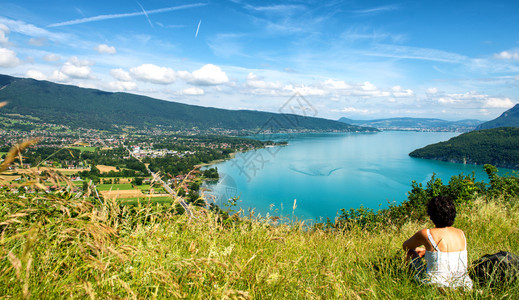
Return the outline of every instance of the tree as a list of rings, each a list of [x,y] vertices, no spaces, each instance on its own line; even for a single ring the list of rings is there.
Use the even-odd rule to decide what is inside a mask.
[[[135,185],[139,185],[139,186],[143,184],[143,178],[139,177],[135,177],[133,182]]]

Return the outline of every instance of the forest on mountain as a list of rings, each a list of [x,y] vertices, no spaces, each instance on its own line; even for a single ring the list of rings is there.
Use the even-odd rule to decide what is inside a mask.
[[[321,131],[377,131],[376,129],[360,127],[326,119],[299,115],[288,113],[274,113],[245,110],[230,110],[190,105],[126,93],[114,93],[30,79],[17,78],[5,75],[0,75],[0,101],[9,102],[2,110],[2,114],[30,116],[41,122],[55,123],[76,128],[78,127],[118,131],[123,127],[128,126],[139,128],[152,128],[157,127],[173,130],[195,129],[202,131],[207,130],[220,131],[231,130],[248,133],[254,132]]]
[[[409,154],[411,157],[431,159],[449,162],[475,164],[491,164],[500,167],[512,169],[519,169],[519,128],[513,127],[500,127],[492,129],[474,131],[462,134],[447,141],[434,144],[415,150]]]

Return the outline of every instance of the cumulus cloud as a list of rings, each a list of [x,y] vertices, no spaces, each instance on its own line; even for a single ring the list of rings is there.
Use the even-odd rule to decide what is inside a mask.
[[[47,78],[47,76],[41,72],[37,70],[31,69],[26,72],[26,77],[31,78],[38,80],[46,80]]]
[[[17,57],[15,52],[11,50],[4,48],[0,48],[0,67],[4,67],[7,68],[16,66],[20,64],[21,63],[19,59]]]
[[[395,86],[393,87],[392,88],[392,92],[393,96],[398,98],[405,97],[411,97],[415,94],[414,93],[412,90],[408,89],[404,89],[400,86]]]
[[[498,59],[513,60],[519,60],[519,51],[514,51],[512,52],[508,51],[504,51],[500,53],[494,55],[494,57]]]
[[[53,62],[58,61],[62,58],[58,55],[54,54],[48,54],[44,56],[43,59],[48,62]]]
[[[429,88],[426,90],[426,94],[429,95],[434,95],[438,93],[438,89],[434,87],[433,88]]]
[[[324,87],[331,89],[339,90],[350,89],[352,88],[352,86],[343,81],[338,81],[331,79],[329,79],[323,82],[323,84]]]
[[[345,107],[341,109],[334,109],[330,110],[333,112],[348,113],[366,114],[370,113],[368,109],[361,109],[353,107]]]
[[[198,95],[204,95],[204,93],[205,93],[203,89],[195,87],[190,87],[192,88],[187,88],[181,91],[180,94],[185,95],[195,96]]]
[[[245,83],[247,87],[255,88],[256,89],[281,89],[284,85],[280,82],[271,82],[265,81],[261,78],[256,75],[252,73],[249,73],[247,77],[246,83]]]
[[[8,43],[8,39],[7,35],[10,33],[9,29],[6,25],[2,24],[0,24],[0,45],[7,45]]]
[[[377,87],[371,83],[369,82],[364,82],[361,87],[362,90],[367,91],[373,91],[377,90]]]
[[[113,82],[109,82],[109,89],[113,91],[133,91],[137,89],[137,85],[135,82],[131,81],[111,81]]]
[[[70,77],[75,78],[86,79],[90,79],[94,77],[91,74],[91,70],[90,66],[94,64],[87,60],[81,60],[76,57],[72,57],[61,67],[60,72]]]
[[[484,101],[489,96],[480,94],[474,91],[473,91],[465,93],[461,94],[452,94],[442,95],[438,97],[437,101],[441,104],[467,104],[476,102],[480,103]]]
[[[223,84],[229,82],[229,80],[225,72],[222,71],[221,68],[212,64],[208,64],[193,72],[192,74],[188,75],[184,72],[182,75],[187,81],[196,85],[216,85]]]
[[[488,108],[502,108],[507,109],[511,108],[516,104],[509,98],[497,98],[493,97],[485,100],[483,107]]]
[[[151,64],[144,64],[140,66],[130,69],[130,74],[136,79],[141,81],[154,83],[157,84],[170,84],[176,82],[176,73],[173,69],[165,67],[161,67]]]
[[[113,69],[110,71],[110,75],[116,79],[120,81],[132,81],[132,77],[131,77],[130,73],[124,70],[119,68],[120,69]]]
[[[116,52],[116,48],[112,46],[109,46],[105,44],[100,44],[94,49],[100,53],[105,54],[115,54]]]
[[[58,70],[54,70],[52,75],[50,78],[51,81],[62,82],[66,82],[69,80],[69,76],[68,76],[62,72]]]
[[[391,96],[391,93],[387,91],[382,91],[373,84],[369,82],[363,82],[365,83],[355,85],[352,90],[348,91],[346,95],[354,96],[369,97],[387,97]]]
[[[298,86],[288,85],[283,88],[283,89],[291,94],[299,93],[302,96],[324,96],[328,94],[328,92],[322,89],[316,87],[306,86]]]
[[[514,101],[507,97],[495,97],[484,94],[480,94],[474,91],[461,94],[450,94],[442,95],[437,98],[438,103],[446,105],[461,105],[464,107],[468,107],[468,106],[493,109],[499,108],[502,109],[509,109],[515,105]]]

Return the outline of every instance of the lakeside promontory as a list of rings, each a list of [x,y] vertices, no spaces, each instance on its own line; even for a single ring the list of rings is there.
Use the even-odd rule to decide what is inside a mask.
[[[447,141],[434,144],[415,150],[409,154],[412,157],[430,159],[456,163],[479,164],[491,164],[502,168],[515,169],[519,169],[519,128],[513,127],[501,127],[492,129],[474,131],[462,134]]]

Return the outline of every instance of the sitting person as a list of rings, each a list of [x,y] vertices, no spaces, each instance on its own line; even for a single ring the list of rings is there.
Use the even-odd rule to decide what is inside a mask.
[[[434,285],[438,287],[449,287],[453,288],[462,287],[468,289],[472,289],[472,281],[468,275],[467,268],[468,263],[465,234],[462,230],[452,227],[456,216],[456,208],[451,198],[444,196],[438,196],[429,201],[427,205],[427,212],[431,220],[436,227],[429,229],[423,229],[417,232],[410,238],[403,243],[403,248],[407,253],[407,258],[412,260],[410,266],[415,272],[415,278],[421,282]],[[426,259],[426,270],[424,264],[422,257]]]

